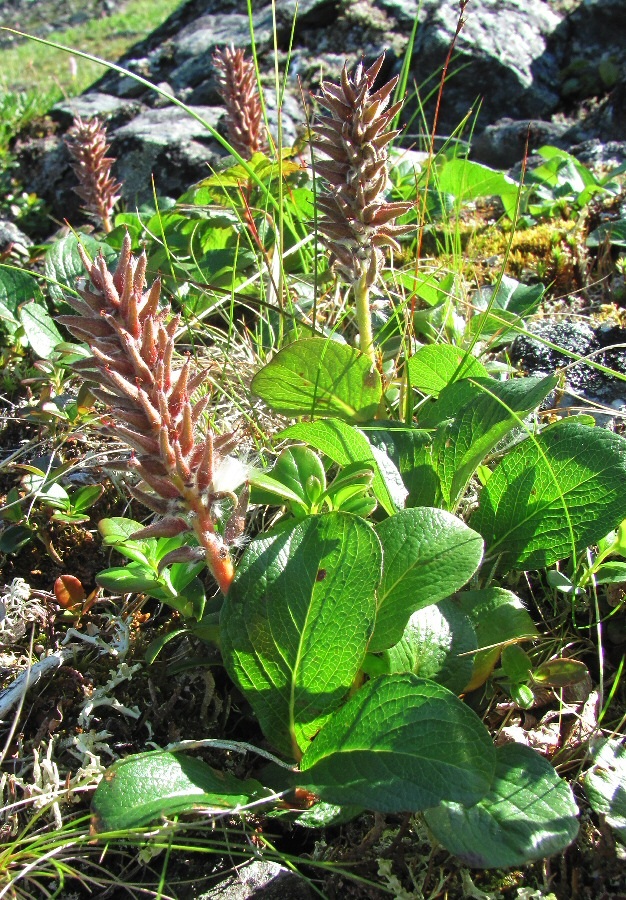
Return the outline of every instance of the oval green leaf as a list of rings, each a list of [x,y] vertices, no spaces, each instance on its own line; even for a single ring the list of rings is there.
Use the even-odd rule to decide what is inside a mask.
[[[425,821],[437,840],[448,850],[469,866],[486,868],[518,866],[559,852],[569,845],[578,832],[577,808],[570,786],[558,776],[552,765],[537,753],[526,746],[513,743],[497,748],[495,777],[487,795],[470,808],[456,803],[443,803],[440,807],[425,811]]]
[[[375,591],[381,575],[382,551],[373,529],[365,522],[347,513],[336,512],[289,522],[251,542],[243,556],[221,614],[222,653],[228,673],[248,699],[268,740],[284,753],[297,759],[328,717],[341,704],[363,662],[376,615]]]
[[[481,492],[479,506],[471,517],[471,525],[484,536],[489,559],[499,558],[499,568],[537,569],[547,567],[595,543],[621,522],[624,511],[624,483],[626,476],[626,439],[605,429],[564,422],[549,428],[537,437],[527,439],[508,453],[496,468]]]
[[[252,390],[274,410],[288,416],[334,416],[347,421],[366,421],[374,416],[382,397],[381,379],[377,370],[372,368],[369,359],[354,348],[331,340],[309,338],[294,342],[281,350],[252,380]]]
[[[107,770],[94,795],[92,802],[92,833],[97,834],[144,826],[164,816],[171,816],[200,807],[211,807],[232,809],[243,806],[263,794],[261,783],[251,779],[243,781],[227,773],[213,769],[201,760],[168,751],[154,751],[128,757],[115,763]]]
[[[449,691],[434,682],[421,679],[411,674],[376,677],[362,687],[326,725],[304,755],[297,778],[300,785],[313,791],[329,803],[340,805],[352,804],[384,813],[417,812],[449,799],[470,804],[477,802],[489,790],[495,769],[495,753],[489,734],[477,715]]]
[[[420,348],[415,355],[408,360],[408,372],[411,386],[423,393],[436,396],[446,387],[450,384],[461,379],[472,377],[488,377],[488,372],[480,361],[461,349],[450,344],[430,344]]]
[[[308,445],[314,447],[340,466],[344,467],[356,462],[371,463],[375,472],[372,487],[374,495],[388,515],[393,515],[403,504],[406,493],[399,494],[397,490],[397,482],[402,480],[392,460],[388,456],[382,470],[379,464],[381,454],[375,455],[368,439],[359,429],[339,419],[328,418],[320,421],[312,422],[301,422],[288,427],[278,434],[278,438],[289,438],[303,441]],[[394,470],[394,477],[390,477],[389,469]]]
[[[18,314],[26,336],[33,351],[36,355],[44,359],[49,359],[52,355],[56,346],[64,340],[54,322],[43,305],[35,302],[30,302],[20,306]]]
[[[461,693],[472,677],[474,658],[473,651],[477,650],[477,640],[475,631],[468,616],[464,615],[451,600],[443,600],[437,605],[433,605],[417,611],[410,618],[400,642],[384,653],[388,661],[388,671],[393,673],[408,672],[433,680],[457,694]]]
[[[426,508],[415,508],[401,511],[378,525],[376,530],[383,547],[384,559],[383,577],[378,592],[378,611],[375,630],[370,645],[370,653],[389,648],[399,641],[411,614],[419,609],[438,602],[462,587],[476,571],[482,559],[483,545],[481,537],[456,517],[442,510]]]

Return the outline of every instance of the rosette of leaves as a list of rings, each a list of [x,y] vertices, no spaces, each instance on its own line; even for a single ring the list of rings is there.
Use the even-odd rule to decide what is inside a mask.
[[[245,486],[238,497],[232,492],[245,481],[245,468],[238,466],[238,483],[223,475],[234,470],[229,455],[238,441],[232,433],[216,436],[210,428],[200,431],[203,414],[211,401],[209,393],[194,401],[193,396],[204,380],[205,371],[193,373],[189,356],[183,362],[176,357],[174,337],[181,318],[160,305],[160,280],[145,291],[146,255],[132,256],[130,237],[126,234],[115,273],[111,273],[101,253],[93,262],[79,244],[79,251],[91,281],[78,287],[80,298],[67,297],[76,314],[58,317],[76,338],[89,344],[93,356],[74,364],[94,395],[109,408],[103,431],[129,446],[134,453],[122,466],[140,476],[141,484],[128,486],[133,496],[162,518],[131,536],[136,539],[171,536],[194,531],[200,547],[183,546],[160,560],[161,569],[173,562],[196,561],[203,556],[222,591],[227,593],[234,574],[228,547],[242,532],[248,493]],[[217,527],[218,505],[227,496],[234,502],[232,514],[220,535]]]
[[[388,174],[388,146],[399,132],[388,127],[402,107],[403,99],[388,106],[398,79],[394,77],[375,92],[371,90],[383,64],[382,54],[369,69],[359,64],[351,77],[344,64],[340,85],[324,81],[316,100],[330,113],[319,117],[314,127],[313,148],[330,159],[317,163],[316,171],[327,183],[327,191],[316,199],[322,215],[318,220],[320,239],[330,252],[332,266],[342,279],[354,289],[361,350],[375,360],[369,301],[369,290],[378,277],[384,261],[384,247],[400,250],[396,237],[413,227],[397,225],[394,221],[413,207],[411,202],[387,203],[385,196]]]

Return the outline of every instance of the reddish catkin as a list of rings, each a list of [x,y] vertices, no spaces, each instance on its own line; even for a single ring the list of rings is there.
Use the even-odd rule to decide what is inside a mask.
[[[226,107],[227,117],[228,140],[241,157],[249,161],[255,153],[267,151],[267,143],[254,63],[252,59],[246,57],[244,51],[240,48],[229,47],[215,50],[213,63],[217,76],[219,91]]]
[[[330,114],[318,116],[313,127],[313,148],[329,159],[316,163],[316,171],[326,183],[326,192],[316,199],[322,215],[318,220],[320,239],[330,252],[333,267],[347,284],[353,285],[362,278],[366,288],[376,281],[383,263],[383,247],[388,246],[400,250],[396,237],[414,227],[395,225],[395,219],[412,208],[414,203],[404,202],[391,203],[384,200],[388,176],[388,144],[400,133],[388,127],[402,107],[403,100],[389,106],[392,94],[398,80],[397,75],[375,92],[372,88],[384,61],[382,54],[368,70],[360,63],[350,77],[344,64],[340,84],[324,81],[316,100]]]
[[[248,493],[245,485],[237,497],[232,491],[245,481],[244,466],[235,467],[239,481],[224,484],[223,472],[238,441],[234,434],[215,435],[209,427],[201,432],[198,425],[209,402],[206,396],[194,401],[193,395],[206,373],[192,373],[189,357],[182,360],[175,353],[174,338],[180,319],[160,304],[160,280],[145,290],[146,254],[134,257],[128,233],[124,240],[116,271],[111,273],[102,254],[92,261],[79,245],[79,250],[91,282],[78,287],[79,298],[67,298],[77,315],[65,315],[58,318],[76,338],[89,344],[93,356],[74,365],[93,393],[109,409],[103,432],[126,444],[133,453],[122,466],[140,477],[139,484],[128,485],[132,495],[162,518],[132,535],[137,539],[195,532],[200,547],[181,547],[162,559],[161,566],[177,561],[195,561],[204,558],[223,593],[227,593],[235,573],[228,546],[239,539],[243,530]],[[234,502],[234,510],[221,535],[217,528],[218,509],[226,496]]]
[[[112,177],[111,169],[116,160],[106,156],[108,149],[106,138],[106,129],[97,118],[86,121],[77,116],[64,139],[72,160],[72,167],[80,185],[74,189],[84,202],[84,209],[90,216],[100,222],[104,231],[108,233],[112,230],[112,216],[114,207],[120,197],[121,184]]]

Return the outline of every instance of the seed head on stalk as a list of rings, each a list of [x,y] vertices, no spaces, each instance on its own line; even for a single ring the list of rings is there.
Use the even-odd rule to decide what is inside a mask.
[[[131,495],[163,518],[133,534],[133,538],[168,537],[194,531],[200,547],[181,547],[161,559],[161,567],[173,562],[205,560],[222,591],[227,594],[234,572],[228,545],[236,541],[242,532],[248,493],[245,485],[237,498],[233,491],[245,482],[245,468],[240,466],[238,484],[219,476],[226,466],[232,472],[230,453],[239,441],[233,433],[216,436],[209,427],[200,433],[201,418],[210,401],[210,394],[194,401],[193,396],[207,372],[192,372],[190,357],[181,362],[176,356],[174,337],[181,318],[160,305],[160,280],[144,291],[147,256],[133,257],[130,240],[126,234],[115,273],[111,273],[102,254],[92,261],[79,244],[79,251],[91,282],[78,287],[79,298],[67,298],[77,315],[64,315],[58,319],[76,338],[89,344],[93,356],[74,365],[97,398],[107,405],[109,413],[103,431],[129,446],[133,454],[124,466],[141,477],[140,486],[129,486]],[[226,497],[233,499],[234,509],[222,537],[216,529],[218,503]]]
[[[120,197],[121,184],[112,177],[111,168],[116,159],[105,156],[108,150],[106,128],[97,117],[86,121],[77,115],[65,138],[65,142],[73,161],[72,167],[80,185],[74,189],[84,202],[86,212],[101,223],[104,231],[109,233],[112,229],[111,219],[114,207]]]
[[[388,171],[388,145],[400,132],[387,128],[402,107],[403,100],[388,106],[398,79],[397,75],[375,92],[372,88],[383,63],[384,53],[368,70],[360,63],[350,77],[345,64],[339,85],[324,80],[316,100],[330,113],[318,117],[313,127],[313,148],[330,159],[316,164],[317,173],[327,182],[327,191],[316,199],[322,215],[318,221],[321,241],[331,253],[331,264],[342,279],[354,289],[361,350],[375,360],[368,292],[378,278],[384,261],[383,248],[387,246],[400,250],[396,237],[414,227],[396,225],[394,219],[412,209],[413,203],[390,203],[385,200]]]
[[[217,74],[218,88],[226,107],[228,136],[229,142],[242,158],[249,161],[255,153],[267,150],[265,130],[262,120],[262,109],[257,85],[255,65],[252,59],[246,57],[243,49],[231,47],[216,50],[213,56],[213,64]]]

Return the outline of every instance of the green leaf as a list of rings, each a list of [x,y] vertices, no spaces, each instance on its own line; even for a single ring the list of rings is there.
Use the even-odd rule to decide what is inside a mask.
[[[236,576],[223,607],[221,621],[222,654],[228,673],[249,700],[268,740],[285,753],[296,758],[335,709],[341,704],[362,664],[376,616],[375,590],[381,576],[382,554],[379,542],[371,526],[350,514],[335,512],[297,522],[290,521],[252,541],[238,565]]]
[[[436,396],[446,387],[450,384],[461,379],[472,377],[488,377],[487,371],[480,361],[459,348],[449,344],[431,344],[423,347],[412,357],[408,361],[408,372],[411,386],[423,393]]]
[[[432,451],[432,460],[440,479],[444,506],[453,509],[463,494],[472,476],[484,458],[527,414],[535,409],[557,384],[556,376],[522,378],[501,382],[491,378],[481,378],[458,381],[443,390],[438,401],[425,410],[420,423],[426,428],[437,428]]]
[[[364,430],[372,445],[385,452],[397,467],[408,493],[405,503],[405,507],[438,506],[441,500],[441,482],[433,462],[433,434],[426,430],[407,428],[395,423],[389,423],[383,428],[372,428],[368,427]]]
[[[200,807],[207,807],[233,809],[244,806],[264,792],[261,783],[251,779],[243,781],[226,772],[213,769],[201,760],[168,751],[155,751],[127,757],[113,764],[107,771],[97,788],[92,801],[92,830],[97,834],[144,826],[164,816],[168,817]]]
[[[384,813],[417,812],[447,800],[474,804],[488,791],[494,773],[495,753],[489,734],[477,715],[450,692],[436,683],[408,674],[382,676],[367,683],[334,715],[307,750],[300,765],[299,785],[316,792],[323,800],[339,805],[352,804]]]
[[[471,691],[482,685],[492,672],[500,657],[503,646],[510,642],[537,637],[538,632],[528,612],[519,598],[511,592],[501,588],[494,587],[473,591],[465,591],[458,594],[453,601],[463,613],[469,617],[475,629],[478,641],[479,652],[475,655],[472,679],[465,687],[465,691]]]
[[[322,463],[318,456],[308,447],[299,445],[282,450],[268,475],[255,475],[251,483],[257,488],[253,497],[253,503],[276,502],[272,494],[288,500],[307,511],[318,501],[326,486],[326,474]]]
[[[153,540],[131,540],[129,536],[144,527],[142,523],[123,517],[113,517],[99,520],[98,529],[102,537],[104,546],[114,546],[118,552],[135,561],[150,568],[150,547],[157,543]]]
[[[117,257],[116,251],[106,243],[99,241],[87,234],[77,234],[70,232],[52,244],[47,252],[45,262],[45,274],[49,281],[48,288],[50,296],[54,301],[59,302],[64,299],[64,289],[73,295],[75,291],[77,278],[86,276],[85,270],[77,249],[79,241],[92,259],[101,251],[109,264]]]
[[[358,429],[338,419],[329,418],[322,421],[299,423],[285,429],[277,435],[278,439],[287,438],[301,440],[314,447],[338,465],[344,467],[356,462],[371,463],[375,472],[372,488],[374,495],[388,515],[393,515],[401,505],[401,500],[396,491],[392,490],[380,470],[378,461],[366,436]]]
[[[95,485],[87,485],[80,488],[73,494],[71,498],[72,508],[77,512],[82,512],[92,506],[101,497],[104,490],[102,485],[97,484]]]
[[[626,563],[612,560],[601,564],[594,574],[594,579],[597,584],[602,584],[621,583],[626,582]]]
[[[525,285],[505,274],[496,284],[481,288],[473,299],[474,307],[479,311],[470,319],[469,328],[470,334],[479,334],[482,340],[497,335],[497,343],[513,340],[523,325],[523,317],[530,315],[538,306],[545,292],[543,284]],[[506,327],[507,321],[512,327]]]
[[[383,548],[384,560],[383,575],[378,592],[378,610],[375,629],[369,647],[372,653],[392,646],[399,641],[411,614],[417,610],[438,602],[463,586],[476,571],[482,559],[483,545],[482,539],[459,519],[443,510],[424,508],[402,510],[380,523],[376,529]]]
[[[501,198],[506,214],[510,219],[514,219],[516,211],[519,185],[506,175],[478,163],[463,159],[453,159],[445,162],[438,174],[437,186],[440,192],[451,194],[460,202],[468,202],[482,197],[497,196]]]
[[[374,416],[382,397],[382,387],[379,372],[372,368],[368,358],[352,347],[335,341],[318,338],[309,338],[294,342],[281,350],[252,380],[252,391],[277,412],[290,416],[335,416],[347,421],[366,421]]]
[[[591,754],[593,765],[585,775],[584,785],[587,796],[594,811],[605,816],[608,823],[615,831],[617,836],[622,843],[626,844],[626,746],[622,740],[611,739],[599,740],[592,745]]]
[[[311,828],[324,828],[344,824],[350,821],[363,812],[362,807],[352,806],[339,806],[322,802],[318,802],[299,816],[296,820],[294,824],[304,827]]]
[[[63,338],[44,306],[33,301],[20,306],[18,315],[26,336],[33,351],[36,355],[44,359],[50,359],[56,346],[63,341]]]
[[[429,828],[444,847],[469,866],[484,868],[520,866],[533,860],[548,857],[565,849],[574,839],[578,833],[577,808],[570,786],[558,776],[552,765],[532,749],[515,742],[497,748],[495,777],[488,794],[471,807],[445,802],[436,808],[427,810],[424,815]]]
[[[626,439],[606,430],[564,422],[549,428],[536,438],[526,440],[508,453],[496,468],[481,493],[479,506],[470,519],[471,525],[483,535],[490,559],[499,558],[500,568],[538,569],[546,567],[595,543],[622,520],[624,511],[624,480],[626,476]]]
[[[122,594],[129,593],[150,593],[161,584],[156,572],[152,575],[141,563],[131,562],[127,566],[119,567],[112,567],[99,572],[96,576],[96,582],[102,587],[114,593]]]
[[[34,277],[28,273],[20,270],[0,265],[0,321],[4,330],[13,333],[19,326],[19,306],[33,300],[43,304],[43,295]]]
[[[457,694],[462,692],[471,679],[474,665],[473,653],[477,648],[477,637],[469,617],[463,614],[451,600],[443,600],[437,605],[429,606],[414,613],[409,620],[400,642],[385,652],[389,673],[409,672],[433,680]]]
[[[585,681],[589,676],[589,672],[585,664],[580,660],[565,658],[556,658],[545,662],[538,666],[532,673],[533,679],[536,683],[557,689],[567,687]]]

